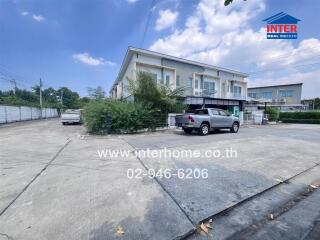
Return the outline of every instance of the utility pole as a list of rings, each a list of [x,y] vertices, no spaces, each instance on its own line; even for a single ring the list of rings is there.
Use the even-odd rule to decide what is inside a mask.
[[[315,99],[313,99],[313,112],[315,109]]]
[[[40,118],[42,118],[42,81],[40,77],[39,90],[40,104],[40,112],[41,110]]]
[[[61,103],[63,107],[63,90],[61,88]]]
[[[15,79],[12,79],[11,82],[13,83],[14,87],[14,94],[16,94],[17,84]]]
[[[40,108],[42,108],[42,81],[40,77],[39,91],[40,99]]]

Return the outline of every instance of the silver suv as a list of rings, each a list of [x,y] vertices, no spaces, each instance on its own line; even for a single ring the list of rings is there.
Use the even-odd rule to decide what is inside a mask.
[[[194,130],[198,131],[200,135],[207,135],[211,130],[224,129],[230,129],[230,131],[234,133],[238,132],[240,126],[240,122],[238,118],[233,116],[221,109],[211,108],[204,108],[202,109],[198,109],[193,112],[195,113],[187,113],[183,115],[177,115],[175,118],[175,123],[177,127],[182,127],[185,133],[190,133]]]

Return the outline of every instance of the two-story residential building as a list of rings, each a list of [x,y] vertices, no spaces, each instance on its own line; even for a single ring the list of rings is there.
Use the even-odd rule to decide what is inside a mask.
[[[262,107],[264,106],[263,102],[268,102],[268,106],[276,107],[282,110],[293,110],[304,109],[305,107],[301,102],[302,87],[303,83],[293,83],[295,84],[290,84],[276,85],[268,86],[254,87],[248,88],[248,98],[257,100],[256,105]]]
[[[184,103],[188,104],[189,108],[193,109],[201,107],[217,107],[230,110],[234,112],[241,111],[243,107],[243,103],[246,99],[247,93],[247,82],[246,80],[247,74],[202,63],[172,56],[139,48],[129,47],[127,51],[117,78],[114,83],[110,91],[111,97],[115,99],[128,99],[133,98],[127,90],[128,82],[128,78],[135,80],[138,72],[145,72],[149,74],[160,84],[164,84],[172,88],[182,87],[185,89],[184,94]]]

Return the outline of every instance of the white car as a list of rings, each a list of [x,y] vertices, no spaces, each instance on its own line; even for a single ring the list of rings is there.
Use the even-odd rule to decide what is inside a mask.
[[[69,109],[62,113],[61,116],[61,123],[64,125],[70,123],[81,123],[82,117],[82,109]]]

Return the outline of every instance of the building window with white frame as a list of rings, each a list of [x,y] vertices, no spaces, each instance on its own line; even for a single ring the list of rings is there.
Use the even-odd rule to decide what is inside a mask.
[[[166,75],[166,85],[169,86],[170,82],[170,76],[168,75]]]
[[[158,74],[145,71],[141,71],[143,72],[141,73],[151,76],[152,79],[157,82],[157,75]]]
[[[242,87],[240,86],[234,86],[233,89],[235,98],[236,97],[241,97],[242,91]]]
[[[268,99],[272,99],[272,92],[262,92],[261,94],[261,98]]]
[[[199,80],[197,78],[195,81],[195,88],[198,89],[199,87]]]
[[[257,96],[257,93],[253,92],[249,93],[248,92],[248,96],[252,98],[255,98],[256,100]]]
[[[215,92],[215,82],[211,81],[204,81],[204,94],[209,95],[213,95]]]
[[[279,95],[280,93],[280,97],[292,97],[293,95],[293,90],[280,90]]]

